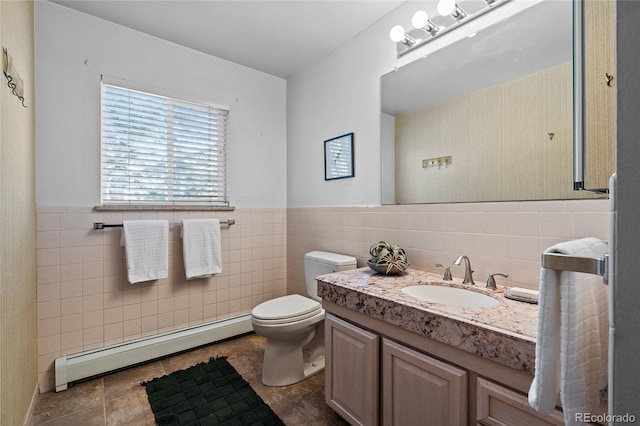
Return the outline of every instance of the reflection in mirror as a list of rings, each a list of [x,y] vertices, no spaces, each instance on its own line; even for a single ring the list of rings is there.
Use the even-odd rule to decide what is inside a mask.
[[[576,66],[574,66],[574,97],[575,101],[574,116],[574,187],[597,192],[608,193],[609,179],[615,169],[616,136],[615,135],[616,95],[614,76],[616,68],[615,62],[615,1],[587,0],[576,2],[574,9],[574,24],[579,31],[575,32],[581,36],[574,37],[574,47]]]
[[[587,198],[595,195],[573,190],[572,135],[572,2],[544,0],[508,18],[382,77],[382,113],[383,203],[426,203]]]

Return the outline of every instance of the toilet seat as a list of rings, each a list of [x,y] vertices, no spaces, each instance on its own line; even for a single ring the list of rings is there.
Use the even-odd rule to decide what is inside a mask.
[[[253,321],[265,324],[282,324],[300,321],[317,315],[323,312],[320,302],[296,294],[295,294],[280,297],[266,301],[256,306],[252,311]]]

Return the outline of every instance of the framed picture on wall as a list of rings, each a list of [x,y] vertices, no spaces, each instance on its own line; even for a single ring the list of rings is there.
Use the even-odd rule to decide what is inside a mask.
[[[325,180],[330,180],[354,177],[354,149],[353,145],[354,139],[354,133],[349,133],[324,141],[325,178]]]

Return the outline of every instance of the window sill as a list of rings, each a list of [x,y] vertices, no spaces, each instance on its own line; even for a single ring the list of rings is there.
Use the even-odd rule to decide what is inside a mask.
[[[148,205],[144,204],[140,205],[130,205],[98,205],[94,207],[94,211],[234,211],[236,207],[230,206],[220,206],[198,205]]]

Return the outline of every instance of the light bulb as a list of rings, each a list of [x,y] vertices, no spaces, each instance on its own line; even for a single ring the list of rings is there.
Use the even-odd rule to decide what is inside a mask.
[[[426,27],[429,21],[429,17],[427,13],[423,10],[419,10],[413,15],[412,19],[412,23],[413,27],[418,29]]]
[[[405,40],[405,31],[402,25],[395,25],[391,30],[389,35],[392,41],[397,43],[402,41]]]
[[[438,13],[442,16],[446,16],[451,14],[455,9],[456,5],[456,1],[454,0],[440,0],[437,6]]]

